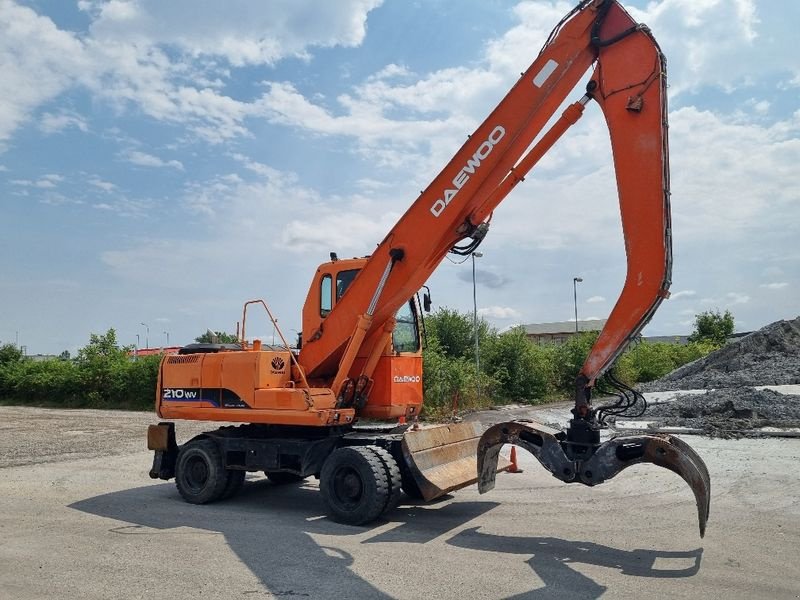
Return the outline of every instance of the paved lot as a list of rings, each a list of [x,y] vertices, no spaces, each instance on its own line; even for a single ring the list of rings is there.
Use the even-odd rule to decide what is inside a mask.
[[[386,520],[368,527],[347,527],[327,520],[314,480],[301,485],[278,487],[259,476],[250,476],[242,494],[230,502],[193,507],[181,501],[172,483],[154,482],[147,477],[151,456],[143,450],[144,426],[154,420],[150,415],[102,411],[60,411],[0,407],[0,599],[66,598],[458,598],[800,598],[797,552],[800,547],[800,439],[764,439],[731,441],[692,437],[688,439],[708,463],[713,483],[712,511],[706,539],[699,539],[693,497],[680,477],[653,467],[633,467],[618,478],[595,489],[565,485],[545,473],[530,455],[519,453],[524,474],[499,476],[495,491],[480,497],[471,487],[430,506],[405,503]],[[188,437],[190,426],[179,423],[179,440]]]

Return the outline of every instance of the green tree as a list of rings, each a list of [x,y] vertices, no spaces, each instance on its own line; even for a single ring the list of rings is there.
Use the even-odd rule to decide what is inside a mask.
[[[488,340],[482,352],[482,369],[499,383],[499,392],[506,398],[512,401],[542,399],[548,394],[553,376],[553,367],[548,349],[534,344],[528,339],[522,326],[493,337]]]
[[[429,339],[434,337],[438,342],[439,350],[447,356],[452,358],[461,357],[475,358],[474,315],[470,313],[460,313],[456,310],[442,307],[433,314],[425,318],[425,329]],[[478,326],[479,343],[483,345],[486,340],[494,334],[489,325],[484,319],[478,319]]]
[[[23,354],[20,348],[13,344],[7,343],[0,346],[0,365],[5,365],[18,362],[23,359]]]
[[[86,398],[90,406],[105,406],[119,401],[120,397],[125,396],[126,382],[126,377],[131,358],[132,346],[124,347],[118,346],[115,329],[111,328],[104,334],[91,334],[89,344],[79,350],[76,362],[80,372]]]
[[[220,331],[215,331],[207,330],[205,333],[195,338],[195,342],[200,343],[236,343],[240,341],[236,335]]]
[[[692,333],[689,337],[689,342],[709,342],[719,347],[725,344],[729,336],[733,334],[735,328],[734,317],[728,309],[723,313],[716,311],[705,311],[696,315],[694,329]]]
[[[563,344],[553,347],[555,370],[555,383],[557,388],[571,396],[575,389],[575,381],[592,347],[599,336],[599,332],[582,332],[579,334],[572,336]]]

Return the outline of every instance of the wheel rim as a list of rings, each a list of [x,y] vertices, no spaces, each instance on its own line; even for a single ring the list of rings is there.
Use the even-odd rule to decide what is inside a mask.
[[[348,510],[357,507],[364,493],[363,481],[357,471],[350,467],[340,467],[333,476],[333,489],[335,497],[338,503]]]
[[[195,456],[190,458],[187,462],[185,471],[186,475],[185,479],[188,487],[195,491],[202,490],[208,482],[209,476],[209,469],[203,457]]]

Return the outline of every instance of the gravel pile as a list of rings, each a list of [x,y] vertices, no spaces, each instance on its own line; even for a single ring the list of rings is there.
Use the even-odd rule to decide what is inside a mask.
[[[649,407],[642,419],[655,421],[654,426],[666,425],[697,428],[714,437],[740,437],[763,427],[800,427],[800,396],[783,394],[770,390],[756,390],[754,386],[800,384],[800,317],[793,319],[777,321],[747,336],[738,339],[703,358],[683,366],[659,380],[643,385],[641,390],[646,392],[697,389],[711,390],[703,394],[679,395],[675,401]]]
[[[714,437],[741,437],[748,431],[766,427],[800,427],[800,395],[786,395],[770,390],[758,390],[751,387],[742,387],[735,389],[722,389],[709,391],[704,394],[688,394],[678,396],[675,401],[650,406],[644,418],[654,421],[656,426],[669,425],[697,428]]]
[[[783,320],[775,322],[749,335],[734,341],[705,357],[681,367],[661,379],[642,386],[642,391],[658,391],[719,388],[732,388],[744,386],[795,384],[800,383],[800,317],[793,320]]]

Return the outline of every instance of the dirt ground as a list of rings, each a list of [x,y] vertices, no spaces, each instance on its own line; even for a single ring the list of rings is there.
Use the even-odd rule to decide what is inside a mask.
[[[341,525],[326,519],[316,481],[277,487],[258,474],[250,474],[240,497],[206,506],[190,506],[180,499],[173,483],[149,480],[150,454],[143,450],[145,426],[156,418],[142,413],[0,407],[0,599],[258,598],[563,599],[626,598],[800,598],[800,574],[788,567],[800,544],[800,479],[796,477],[800,440],[778,439],[722,440],[696,436],[685,438],[705,459],[712,476],[712,508],[706,538],[699,539],[693,497],[681,478],[663,469],[636,465],[610,482],[594,488],[564,484],[552,477],[525,451],[518,455],[524,474],[498,476],[496,489],[483,496],[472,486],[430,505],[405,501],[386,518],[363,528]],[[524,418],[561,419],[566,408],[518,409],[494,412],[487,419]],[[178,440],[184,440],[207,425],[178,423]]]

